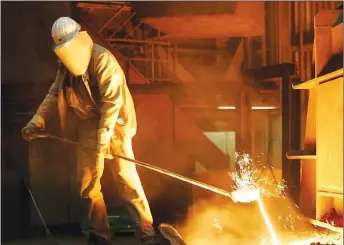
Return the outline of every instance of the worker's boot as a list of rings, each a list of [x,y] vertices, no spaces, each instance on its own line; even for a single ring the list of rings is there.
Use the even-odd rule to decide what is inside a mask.
[[[186,245],[186,244],[182,237],[174,227],[168,224],[163,223],[158,226],[160,232],[166,240],[167,238],[171,244],[172,245]]]
[[[156,236],[145,236],[147,237],[142,237],[141,240],[141,244],[144,245],[155,245],[159,244],[157,242]]]
[[[89,236],[89,240],[87,244],[88,245],[111,245],[111,241],[101,236],[96,235],[92,233],[90,233]]]

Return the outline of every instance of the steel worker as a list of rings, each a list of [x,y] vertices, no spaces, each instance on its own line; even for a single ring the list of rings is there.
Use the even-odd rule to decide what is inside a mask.
[[[94,43],[86,31],[81,31],[80,24],[68,17],[61,17],[54,22],[51,32],[54,43],[53,50],[61,62],[56,78],[49,91],[32,120],[22,130],[23,138],[30,141],[37,136],[37,132],[44,131],[49,118],[53,110],[57,108],[60,116],[62,129],[65,130],[67,121],[76,120],[77,124],[78,142],[87,146],[97,148],[97,154],[88,150],[80,148],[77,149],[77,159],[78,179],[81,202],[84,208],[85,220],[82,224],[83,230],[89,233],[89,245],[106,245],[111,243],[111,236],[107,213],[101,188],[100,179],[103,173],[105,157],[111,159],[111,152],[120,155],[130,158],[134,158],[132,147],[132,139],[136,132],[136,115],[132,97],[127,87],[124,73],[116,59],[110,51],[101,46]],[[149,205],[134,163],[115,158],[116,163],[111,164],[112,172],[118,191],[128,203],[128,207],[130,212],[140,228],[140,238],[143,245],[155,244],[156,236],[153,226],[153,221]]]

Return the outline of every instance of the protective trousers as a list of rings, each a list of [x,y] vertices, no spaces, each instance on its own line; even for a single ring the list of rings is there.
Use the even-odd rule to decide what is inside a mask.
[[[93,152],[79,147],[77,150],[78,178],[80,190],[80,194],[84,217],[82,224],[82,229],[107,238],[111,236],[106,207],[102,193],[100,180],[102,176],[104,168],[104,159]],[[128,209],[133,219],[139,227],[141,238],[148,236],[154,236],[155,232],[152,225],[153,221],[148,202],[140,181],[135,164],[122,159],[115,158],[111,163],[111,171],[114,183],[114,188],[117,188],[118,192],[121,196],[128,204]],[[95,119],[89,119],[85,120],[79,120],[78,127],[78,139],[79,143],[95,148],[97,144],[97,130],[99,122]],[[130,158],[134,158],[132,147],[131,137],[127,139],[113,139],[111,143],[111,148],[113,153]]]

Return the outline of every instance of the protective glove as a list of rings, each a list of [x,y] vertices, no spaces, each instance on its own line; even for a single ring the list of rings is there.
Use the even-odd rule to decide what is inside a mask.
[[[110,139],[108,131],[106,128],[102,128],[97,131],[98,139],[97,150],[97,154],[107,159],[111,159],[115,158],[111,155],[110,148]]]
[[[37,138],[43,138],[48,137],[44,135],[42,129],[40,129],[36,124],[29,122],[22,130],[22,136],[25,140],[30,141]]]

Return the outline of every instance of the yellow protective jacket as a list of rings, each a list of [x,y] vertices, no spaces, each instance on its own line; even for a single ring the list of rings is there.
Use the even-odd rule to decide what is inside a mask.
[[[96,111],[99,116],[99,129],[104,128],[114,132],[115,136],[120,138],[125,137],[133,137],[136,133],[137,128],[136,119],[136,115],[133,100],[126,83],[125,75],[116,59],[110,51],[96,44],[94,44],[92,57],[86,73],[81,78],[88,92],[87,98],[82,101],[88,108],[96,108]],[[61,121],[62,132],[64,131],[66,123],[66,112],[68,105],[64,91],[65,82],[70,74],[64,66],[60,65],[57,75],[54,82],[51,86],[48,93],[38,109],[35,115],[30,122],[34,123],[40,128],[45,129],[46,124],[52,111],[57,107]]]

